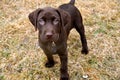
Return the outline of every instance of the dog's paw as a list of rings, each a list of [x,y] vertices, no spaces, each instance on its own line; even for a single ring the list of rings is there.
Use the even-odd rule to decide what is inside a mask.
[[[82,49],[81,53],[86,55],[90,52],[89,51],[88,49]]]
[[[65,74],[67,75],[61,75],[60,80],[71,80],[69,78],[69,74]]]
[[[50,61],[46,62],[45,67],[50,68],[54,66],[55,62],[54,61],[48,62]]]
[[[64,77],[60,78],[60,80],[69,80],[69,78],[67,77]]]

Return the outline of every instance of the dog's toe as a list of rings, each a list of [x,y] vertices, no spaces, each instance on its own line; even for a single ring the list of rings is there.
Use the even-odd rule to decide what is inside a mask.
[[[69,78],[62,78],[59,80],[69,80]]]
[[[65,75],[61,76],[60,80],[70,80],[69,77],[68,73],[67,75]]]
[[[48,62],[50,61],[46,62],[45,67],[50,68],[54,66],[55,62],[54,61]]]
[[[82,49],[81,53],[82,51],[82,55],[83,54],[87,55],[89,53],[88,49]]]

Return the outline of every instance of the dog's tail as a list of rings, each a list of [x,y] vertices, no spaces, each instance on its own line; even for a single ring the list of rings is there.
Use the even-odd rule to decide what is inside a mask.
[[[69,3],[73,5],[75,4],[75,0],[71,0]]]

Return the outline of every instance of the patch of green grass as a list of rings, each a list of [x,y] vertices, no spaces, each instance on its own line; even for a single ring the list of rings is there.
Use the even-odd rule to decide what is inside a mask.
[[[99,28],[93,33],[96,34],[101,34],[99,33],[107,34],[108,30],[107,32],[107,23],[105,22],[99,22],[98,26],[99,24]]]
[[[88,64],[92,65],[97,64],[97,59],[94,55],[92,58],[88,60]]]
[[[5,58],[9,57],[10,53],[11,52],[4,51],[0,51],[0,53],[1,57],[5,57]]]
[[[0,80],[5,80],[5,79],[3,75],[0,75]]]

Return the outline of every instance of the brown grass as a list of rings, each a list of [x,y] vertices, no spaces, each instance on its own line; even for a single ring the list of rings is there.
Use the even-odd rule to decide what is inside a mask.
[[[88,75],[88,76],[87,80],[120,80],[120,1],[118,0],[76,0],[76,4],[75,4],[79,9],[80,10],[83,17],[86,33],[90,53],[86,56],[81,54],[81,44],[80,42],[78,33],[74,30],[71,31],[68,42],[69,61],[68,65],[70,77],[71,80],[83,80],[83,75]],[[48,6],[57,7],[61,4],[69,2],[69,0],[1,0],[0,3],[0,80],[58,80],[60,73],[59,75],[60,62],[58,56],[55,56],[55,59],[58,63],[53,68],[49,69],[45,68],[44,65],[46,58],[44,54],[40,48],[39,48],[37,40],[38,40],[37,34],[28,19],[28,14],[32,11],[39,7],[43,7]]]

